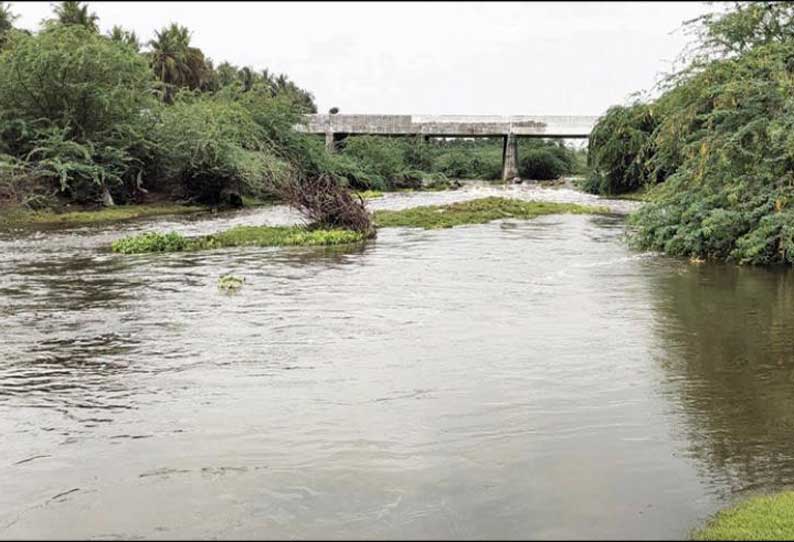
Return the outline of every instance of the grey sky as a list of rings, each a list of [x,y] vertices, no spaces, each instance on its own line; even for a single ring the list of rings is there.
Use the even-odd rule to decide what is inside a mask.
[[[611,104],[624,102],[632,92],[649,88],[670,65],[688,40],[678,29],[682,22],[707,10],[703,3],[494,3],[293,3],[203,2],[189,3],[89,2],[90,8],[100,16],[100,26],[105,32],[116,23],[133,30],[144,40],[149,40],[155,29],[175,21],[192,29],[194,43],[217,63],[223,60],[284,73],[315,94],[321,113],[334,105],[348,113],[491,114],[600,114]],[[32,30],[53,11],[50,2],[12,3],[12,9],[21,16],[17,25]]]

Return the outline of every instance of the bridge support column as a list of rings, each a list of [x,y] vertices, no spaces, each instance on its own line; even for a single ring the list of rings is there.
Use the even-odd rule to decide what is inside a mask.
[[[511,180],[519,175],[518,168],[518,148],[517,139],[511,132],[503,139],[503,165],[502,180],[505,181]]]
[[[337,133],[329,131],[326,131],[325,136],[325,142],[326,148],[329,152],[333,153],[343,147],[348,134],[344,133]]]

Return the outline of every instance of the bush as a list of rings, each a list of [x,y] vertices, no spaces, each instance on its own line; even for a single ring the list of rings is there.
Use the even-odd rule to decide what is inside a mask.
[[[177,181],[188,198],[206,204],[224,203],[238,206],[242,204],[242,195],[260,196],[275,190],[275,186],[291,174],[287,161],[278,158],[266,143],[267,136],[242,104],[228,100],[184,96],[172,106],[165,108],[156,130],[156,137],[162,152],[161,158],[163,173],[167,178]]]
[[[495,144],[468,144],[463,142],[456,146],[441,150],[433,161],[432,170],[451,178],[486,180],[494,180],[501,179],[502,169],[502,147]]]
[[[569,168],[565,162],[548,149],[540,148],[528,150],[522,158],[520,154],[519,174],[522,178],[536,180],[553,180],[558,178],[564,174],[569,172]]]
[[[148,146],[145,140],[152,113],[158,106],[152,95],[153,76],[145,59],[130,49],[77,25],[54,25],[36,34],[14,33],[0,55],[0,128],[2,151],[13,154],[16,158],[42,162],[40,168],[64,194],[77,200],[95,199],[110,186],[119,186],[138,177],[142,170],[138,152]]]

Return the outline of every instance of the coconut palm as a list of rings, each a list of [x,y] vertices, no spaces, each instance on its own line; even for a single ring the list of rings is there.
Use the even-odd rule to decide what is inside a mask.
[[[150,50],[149,54],[153,70],[164,86],[163,101],[171,101],[175,88],[184,87],[193,89],[200,88],[210,75],[206,61],[201,50],[190,46],[190,32],[186,27],[173,23],[171,25],[155,32],[155,38],[148,43]]]
[[[137,52],[140,50],[140,42],[135,32],[126,30],[115,24],[107,36],[112,40],[121,43],[123,43],[131,47]]]
[[[65,0],[55,5],[54,10],[56,18],[55,22],[66,25],[81,25],[95,32],[99,32],[98,25],[98,16],[94,13],[89,13],[87,4],[79,1],[75,1]]]
[[[0,2],[0,39],[2,39],[2,35],[12,29],[14,21],[19,17],[10,11],[10,6],[5,2]]]

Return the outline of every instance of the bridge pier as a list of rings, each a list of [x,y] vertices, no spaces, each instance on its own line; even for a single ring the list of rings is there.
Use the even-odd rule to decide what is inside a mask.
[[[514,134],[510,133],[505,137],[503,139],[503,163],[502,180],[507,181],[519,176],[518,165],[518,148],[517,139]]]
[[[347,134],[341,133],[337,133],[330,131],[325,131],[325,145],[328,152],[333,153],[340,149],[344,145],[344,141],[347,139]]]

